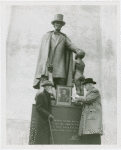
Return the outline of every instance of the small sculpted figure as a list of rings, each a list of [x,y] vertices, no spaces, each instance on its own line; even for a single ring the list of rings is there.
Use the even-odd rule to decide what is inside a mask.
[[[74,79],[76,90],[76,94],[82,96],[84,95],[84,86],[81,84],[83,83],[85,78],[83,74],[85,66],[84,62],[82,61],[83,57],[84,59],[85,53],[82,49],[82,51],[79,51],[78,55],[75,55],[75,66],[74,75]]]

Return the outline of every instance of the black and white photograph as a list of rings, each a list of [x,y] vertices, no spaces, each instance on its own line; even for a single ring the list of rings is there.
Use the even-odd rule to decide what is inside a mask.
[[[67,86],[57,86],[57,95],[56,100],[57,98],[56,105],[65,105],[70,106],[71,104],[71,94],[72,88]]]
[[[91,145],[98,146],[109,146],[113,145],[116,146],[120,145],[118,133],[118,123],[119,119],[117,113],[119,110],[120,105],[118,103],[117,87],[120,82],[118,79],[119,74],[118,71],[118,56],[120,56],[119,49],[119,22],[119,18],[120,14],[119,9],[120,1],[110,2],[53,2],[32,2],[1,2],[1,50],[2,62],[1,66],[2,72],[1,89],[2,101],[1,99],[2,113],[2,136],[4,136],[2,146],[4,148],[8,148],[12,146],[27,146],[30,148],[33,146],[40,146],[73,145],[78,147]]]

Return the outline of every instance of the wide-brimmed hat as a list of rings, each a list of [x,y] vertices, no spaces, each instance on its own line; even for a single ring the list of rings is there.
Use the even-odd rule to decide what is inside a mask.
[[[54,18],[52,22],[51,22],[54,26],[54,23],[58,21],[58,22],[62,22],[63,25],[65,25],[65,22],[63,20],[63,15],[61,14],[58,14],[54,15]]]
[[[47,86],[53,86],[52,82],[48,80],[47,80],[43,81],[44,82],[40,85],[44,87]]]
[[[87,83],[91,83],[96,84],[95,80],[94,82],[92,78],[86,78],[84,82],[82,83],[83,85]]]

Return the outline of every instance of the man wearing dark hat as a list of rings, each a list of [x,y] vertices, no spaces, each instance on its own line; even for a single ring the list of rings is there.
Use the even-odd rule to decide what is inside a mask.
[[[50,96],[52,92],[52,86],[53,86],[51,82],[49,81],[44,81],[42,85],[44,87],[44,91],[39,93],[40,94],[37,94],[35,98],[36,102],[36,109],[39,115],[37,115],[38,117],[37,116],[37,121],[36,125],[35,134],[33,135],[34,143],[32,144],[50,144],[50,135],[49,120],[51,121],[55,118],[51,115],[51,101]]]
[[[78,135],[82,137],[82,140],[83,144],[101,144],[101,136],[103,131],[102,126],[102,110],[101,97],[99,91],[93,85],[97,83],[91,78],[86,78],[88,79],[85,79],[84,83],[83,83],[87,92],[86,96],[84,98],[80,96],[75,98],[75,105],[81,105],[83,104],[82,114],[80,122],[79,131]]]
[[[55,88],[57,84],[58,85],[67,85],[72,86],[72,80],[73,62],[73,55],[71,54],[76,53],[78,56],[78,52],[81,51],[83,55],[85,53],[83,50],[79,49],[73,44],[71,42],[68,37],[64,33],[60,32],[63,25],[64,27],[65,23],[63,20],[63,15],[61,14],[57,14],[54,16],[54,20],[51,22],[55,29],[54,31],[50,31],[45,34],[42,39],[40,50],[39,54],[38,59],[34,81],[33,87],[36,89],[39,89],[42,82],[47,79],[51,81],[52,79],[49,78],[53,78]],[[50,76],[49,72],[52,70],[52,76]]]

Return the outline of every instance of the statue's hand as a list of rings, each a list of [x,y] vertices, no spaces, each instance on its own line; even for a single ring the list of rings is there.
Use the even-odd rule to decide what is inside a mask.
[[[52,65],[51,64],[48,68],[48,70],[51,74],[52,73],[54,69]]]
[[[73,78],[72,81],[73,85],[75,82],[75,80]]]

